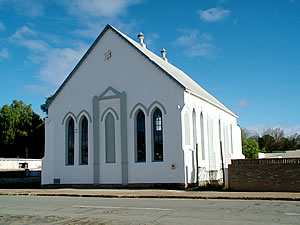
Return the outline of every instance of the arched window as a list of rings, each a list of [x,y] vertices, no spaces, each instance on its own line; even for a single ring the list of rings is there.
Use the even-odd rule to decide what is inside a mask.
[[[80,133],[80,164],[88,164],[88,121],[86,117],[84,115],[82,119],[81,118]]]
[[[162,118],[162,114],[160,109],[156,108],[154,112],[153,113],[153,154],[153,160],[156,161],[163,161],[163,127]]]
[[[194,149],[196,149],[197,139],[197,135],[196,120],[196,114],[194,109],[192,114],[193,126],[193,145]]]
[[[190,145],[190,127],[189,116],[188,112],[185,112],[184,118],[185,132],[185,143],[186,145]]]
[[[233,131],[232,124],[230,124],[230,131],[231,145],[231,152],[233,155]]]
[[[218,123],[219,127],[219,141],[221,144],[222,140],[221,127],[221,123],[220,119]]]
[[[67,165],[74,165],[74,122],[73,118],[70,117],[67,124]]]
[[[115,124],[113,115],[110,113],[108,113],[105,120],[105,135],[106,153],[106,163],[115,163]]]
[[[203,115],[201,111],[200,118],[200,125],[201,135],[200,133],[201,137],[201,146],[202,156],[202,160],[205,160],[205,155],[204,140],[204,126]]]
[[[143,112],[140,109],[136,116],[136,161],[139,162],[146,162],[146,149],[145,124],[145,116]]]

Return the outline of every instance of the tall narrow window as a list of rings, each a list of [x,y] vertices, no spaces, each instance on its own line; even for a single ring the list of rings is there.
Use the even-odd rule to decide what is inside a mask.
[[[108,113],[105,120],[105,134],[106,152],[106,163],[115,163],[115,124],[113,115],[110,113]]]
[[[231,145],[231,152],[233,155],[233,131],[232,124],[230,124],[230,131]]]
[[[197,134],[196,121],[196,114],[194,109],[193,112],[192,116],[193,124],[193,146],[196,151],[197,138]]]
[[[67,129],[67,161],[67,165],[74,165],[74,121],[71,117],[68,122]]]
[[[146,162],[146,149],[145,130],[145,116],[143,112],[140,109],[136,117],[136,142],[137,150],[136,148],[137,153],[136,160],[138,162]]]
[[[204,142],[204,126],[203,115],[201,111],[200,117],[201,137],[201,146],[202,156],[202,160],[205,160],[205,150],[204,145],[205,147]]]
[[[222,138],[221,129],[221,122],[220,119],[218,124],[219,126],[219,142],[222,142]]]
[[[185,112],[184,118],[185,130],[185,143],[186,145],[190,145],[190,129],[189,116],[188,112]]]
[[[154,112],[153,115],[153,160],[156,161],[163,161],[163,132],[162,115],[161,110],[157,108]]]
[[[80,136],[81,134],[80,151],[81,155],[80,156],[80,164],[88,164],[88,121],[86,117],[84,116],[81,121],[81,125]]]

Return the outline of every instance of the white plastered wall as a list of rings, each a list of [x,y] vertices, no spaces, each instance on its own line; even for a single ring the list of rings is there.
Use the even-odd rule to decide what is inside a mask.
[[[241,144],[241,135],[240,128],[237,124],[237,118],[189,92],[185,92],[185,105],[182,110],[181,114],[183,131],[182,136],[183,141],[182,146],[184,150],[185,164],[185,179],[186,183],[195,183],[197,178],[196,173],[196,167],[197,167],[195,158],[196,156],[195,146],[193,144],[193,128],[192,113],[194,109],[196,113],[196,123],[198,150],[198,169],[199,167],[198,179],[200,183],[204,183],[209,180],[219,180],[222,176],[222,165],[220,143],[220,139],[222,143],[223,160],[226,174],[228,166],[231,162],[231,159],[243,158]],[[185,133],[184,114],[189,112],[190,124],[190,145],[186,145],[184,141]],[[204,136],[203,145],[205,153],[205,160],[202,156],[201,130],[200,125],[200,116],[202,112],[203,118],[203,132]],[[232,127],[232,139],[231,136],[231,131],[230,127]],[[225,181],[227,181],[226,177],[225,173]]]
[[[93,183],[94,176],[93,169],[94,164],[93,153],[93,125],[95,121],[89,122],[89,157],[88,165],[79,165],[79,150],[78,133],[75,133],[75,161],[74,166],[65,166],[65,125],[62,120],[70,111],[75,117],[84,109],[93,120],[93,97],[98,96],[110,86],[120,92],[125,92],[127,96],[127,119],[128,153],[128,183],[184,183],[184,168],[181,138],[180,110],[178,106],[183,107],[183,88],[165,74],[126,42],[109,29],[104,35],[86,59],[50,105],[48,117],[49,123],[46,127],[46,154],[43,160],[43,173],[42,184],[51,184],[55,178],[60,179],[61,184],[76,184]],[[134,152],[134,118],[130,118],[130,112],[138,103],[142,103],[148,111],[146,118],[146,131],[147,159],[146,163],[136,163]],[[152,146],[151,139],[151,113],[154,107],[161,108],[161,104],[165,108],[166,114],[162,111],[164,143],[164,162],[152,162],[151,150]],[[100,182],[108,183],[109,173],[119,174],[119,169],[112,168],[104,175],[100,173]],[[104,55],[109,49],[112,53],[112,57],[104,62]],[[79,128],[79,117],[75,120],[75,129]],[[100,136],[100,147],[104,137]],[[102,135],[101,128],[102,124],[100,122],[100,135]],[[172,163],[177,168],[171,169]],[[121,144],[116,142],[116,146]]]

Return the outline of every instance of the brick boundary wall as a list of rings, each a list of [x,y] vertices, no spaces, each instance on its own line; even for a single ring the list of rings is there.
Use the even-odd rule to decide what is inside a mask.
[[[277,158],[275,159],[254,159],[232,160],[228,168],[228,175],[229,189],[235,191],[281,191],[296,192],[300,192],[300,158]]]

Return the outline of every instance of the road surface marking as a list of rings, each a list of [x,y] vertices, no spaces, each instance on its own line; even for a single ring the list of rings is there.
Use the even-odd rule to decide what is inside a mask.
[[[300,213],[283,213],[287,215],[300,216]]]
[[[117,207],[101,206],[85,206],[77,205],[73,205],[74,208],[91,208],[108,209],[122,209],[139,210],[146,210],[163,211],[168,211],[172,209],[158,208],[145,208],[129,207]]]

